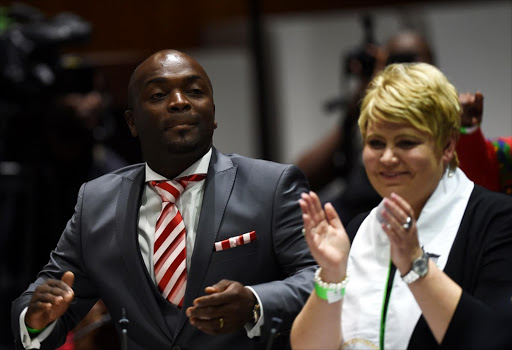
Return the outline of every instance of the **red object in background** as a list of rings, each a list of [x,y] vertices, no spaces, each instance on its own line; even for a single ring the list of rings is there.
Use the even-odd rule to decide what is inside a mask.
[[[67,336],[65,344],[55,350],[74,350],[75,348],[74,343],[74,339],[73,332],[69,332]]]
[[[468,177],[471,180],[477,184],[486,188],[492,191],[501,191],[500,181],[499,164],[496,152],[491,141],[486,140],[480,128],[479,128],[472,133],[468,134],[461,134],[456,149],[458,157],[460,162],[459,167]]]

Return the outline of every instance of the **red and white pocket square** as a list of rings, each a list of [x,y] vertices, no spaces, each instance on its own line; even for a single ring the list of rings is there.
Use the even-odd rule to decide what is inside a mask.
[[[236,247],[242,245],[250,243],[256,240],[256,235],[255,231],[251,231],[238,236],[231,237],[228,239],[222,241],[216,242],[215,241],[214,248],[215,246],[215,251],[220,251]]]

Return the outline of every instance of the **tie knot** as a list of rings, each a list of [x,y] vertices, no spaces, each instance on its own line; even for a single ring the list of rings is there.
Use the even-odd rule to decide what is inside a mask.
[[[191,184],[199,182],[205,179],[206,178],[206,174],[191,174],[193,175],[184,176],[177,179],[175,180],[177,181],[185,188]]]
[[[162,199],[163,202],[167,202],[176,203],[183,192],[190,184],[196,183],[205,179],[206,175],[204,174],[194,174],[186,176],[173,180],[161,181],[149,181],[149,184],[155,189]]]

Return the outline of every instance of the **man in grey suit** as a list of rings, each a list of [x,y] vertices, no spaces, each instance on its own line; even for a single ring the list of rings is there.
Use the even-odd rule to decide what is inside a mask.
[[[81,185],[75,210],[47,264],[36,279],[12,305],[12,325],[17,347],[53,349],[64,343],[67,333],[83,318],[98,299],[102,298],[115,322],[122,318],[124,309],[128,320],[126,340],[128,349],[262,349],[271,341],[280,348],[288,347],[288,330],[312,290],[315,265],[302,234],[302,219],[298,201],[302,192],[308,191],[308,182],[297,167],[221,153],[212,146],[212,135],[217,126],[211,81],[203,68],[190,56],[176,50],[165,50],[153,54],[136,68],[129,82],[129,109],[124,114],[132,135],[139,138],[145,163],[123,168]],[[184,294],[180,303],[170,302],[161,284],[155,244],[163,200],[155,185],[166,179],[178,181],[191,174],[206,174],[206,178],[185,187],[175,205],[181,214],[186,231],[183,255],[183,285]],[[282,320],[276,339],[267,339],[276,317]]]

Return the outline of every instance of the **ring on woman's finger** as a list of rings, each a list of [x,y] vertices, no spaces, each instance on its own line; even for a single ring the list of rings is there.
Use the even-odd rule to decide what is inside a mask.
[[[311,227],[310,231],[312,234],[316,234],[316,226],[312,228]],[[302,229],[302,235],[306,235],[306,231],[304,227]]]
[[[409,216],[408,216],[405,221],[405,222],[402,226],[406,232],[407,231],[410,229],[412,222],[412,218]]]
[[[220,317],[219,320],[219,327],[221,330],[224,326],[224,321],[222,317]]]

